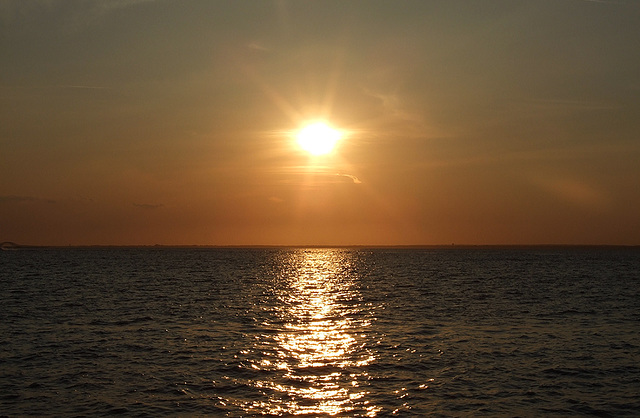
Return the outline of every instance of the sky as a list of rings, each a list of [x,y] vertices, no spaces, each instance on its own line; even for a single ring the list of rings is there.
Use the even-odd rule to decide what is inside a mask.
[[[63,0],[0,0],[0,240],[35,245],[430,245],[587,244],[640,245],[640,2],[635,0],[425,0],[369,1]],[[310,121],[324,120],[343,134],[331,153],[315,157],[297,146],[296,133]]]

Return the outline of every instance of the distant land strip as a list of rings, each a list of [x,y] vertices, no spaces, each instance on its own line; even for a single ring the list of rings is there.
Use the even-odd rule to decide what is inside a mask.
[[[526,249],[560,249],[575,248],[594,249],[619,248],[640,249],[640,245],[604,244],[476,244],[445,244],[423,245],[302,245],[178,245],[164,244],[142,245],[105,245],[101,244],[91,245],[24,245],[9,241],[0,243],[0,250],[37,249],[80,249],[84,248],[89,249],[129,248],[133,249],[137,248],[196,249],[262,249],[277,248],[284,249],[288,248],[295,249]]]

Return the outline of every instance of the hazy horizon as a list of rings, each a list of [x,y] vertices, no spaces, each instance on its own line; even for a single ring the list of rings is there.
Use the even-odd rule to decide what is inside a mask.
[[[106,249],[113,248],[133,249],[137,248],[198,249],[254,249],[258,250],[265,249],[323,249],[405,249],[409,250],[432,249],[453,249],[457,250],[480,249],[521,249],[525,250],[538,249],[582,249],[589,249],[624,248],[633,249],[640,248],[640,245],[608,244],[458,244],[454,243],[448,244],[399,244],[395,245],[355,244],[340,244],[336,245],[328,244],[271,245],[267,244],[238,244],[234,245],[198,244],[141,244],[137,245],[121,244],[102,244],[32,245],[28,243],[5,242],[0,242],[1,249],[9,250],[14,249],[36,249],[40,248],[65,249],[102,248]]]
[[[446,1],[173,1],[160,0],[82,1],[5,1],[0,4],[0,187],[0,240],[24,245],[313,246],[582,245],[640,245],[640,53],[640,3],[632,0]],[[324,120],[343,134],[331,152],[314,156],[299,147],[295,135],[310,121]]]

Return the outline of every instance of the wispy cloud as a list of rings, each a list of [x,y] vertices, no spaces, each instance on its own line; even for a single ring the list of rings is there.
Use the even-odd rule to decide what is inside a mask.
[[[389,92],[371,87],[360,87],[363,94],[376,100],[380,106],[381,116],[378,120],[377,132],[389,135],[398,135],[406,137],[426,137],[439,136],[442,134],[437,133],[435,128],[427,123],[425,109],[411,108],[401,94],[396,91]]]
[[[144,3],[149,3],[157,0],[126,0],[92,1],[75,2],[51,0],[32,0],[28,1],[0,1],[0,23],[8,24],[15,23],[21,26],[28,26],[32,24],[38,24],[37,19],[44,17],[62,19],[64,30],[72,32],[83,29],[110,14],[116,11]]]
[[[118,9],[129,7],[138,4],[143,3],[147,3],[152,2],[157,0],[111,0],[107,2],[97,2],[98,7],[100,7],[104,10],[109,10],[107,11]]]
[[[353,183],[356,184],[360,184],[363,182],[355,176],[353,175],[342,173],[337,173],[336,176],[344,177],[352,179]]]
[[[610,200],[604,191],[586,182],[575,179],[563,178],[541,178],[534,182],[549,192],[561,199],[584,208],[588,208],[594,210],[599,210],[607,207]]]
[[[25,90],[66,90],[112,90],[112,87],[93,85],[85,85],[75,84],[73,85],[0,85],[0,89]]]
[[[616,108],[612,103],[601,101],[579,100],[548,99],[538,99],[536,100],[530,100],[524,103],[530,106],[537,108],[551,108],[556,109],[579,110],[604,110]]]
[[[581,0],[579,1],[594,3],[613,4],[625,4],[625,3],[621,1],[611,0]]]
[[[68,89],[76,89],[97,90],[105,90],[112,89],[109,87],[100,86],[82,85],[61,85],[57,87]]]
[[[150,209],[156,209],[160,208],[164,206],[163,204],[156,204],[138,203],[133,203],[134,206],[139,208],[152,210]]]
[[[250,42],[247,46],[247,48],[259,51],[261,51],[265,52],[269,51],[269,48],[266,47],[260,43],[256,41],[252,41],[254,42]]]
[[[396,93],[388,93],[372,90],[374,89],[362,87],[362,89],[365,94],[379,100],[385,110],[395,117],[405,120],[415,120],[417,116],[410,113],[403,109],[399,95]]]

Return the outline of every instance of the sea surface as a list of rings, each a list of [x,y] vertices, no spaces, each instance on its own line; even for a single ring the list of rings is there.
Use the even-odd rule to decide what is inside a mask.
[[[249,416],[640,416],[640,248],[551,248],[332,249],[328,248],[50,248],[0,251],[0,415],[11,416]]]

